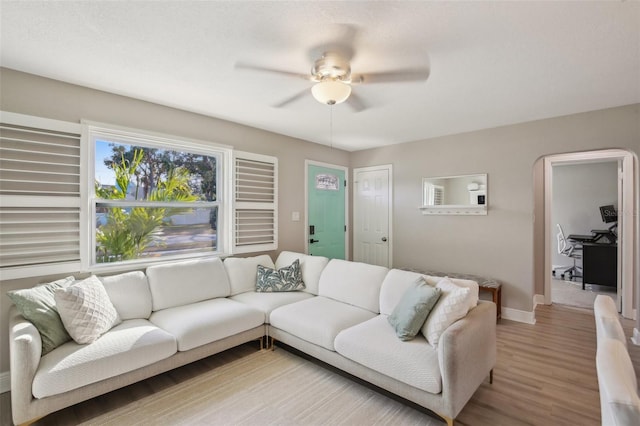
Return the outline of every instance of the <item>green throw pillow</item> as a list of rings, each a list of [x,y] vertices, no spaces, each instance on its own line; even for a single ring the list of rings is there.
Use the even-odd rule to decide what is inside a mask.
[[[441,293],[440,288],[431,287],[421,278],[406,290],[406,291],[388,319],[400,340],[407,341],[412,339],[417,335],[428,316],[440,297]]]
[[[41,336],[42,344],[42,356],[71,339],[64,326],[57,310],[54,295],[57,289],[66,288],[76,280],[71,276],[47,284],[43,284],[29,289],[22,289],[8,292],[7,294],[16,306],[21,315],[26,319],[34,324]]]
[[[301,267],[298,258],[291,265],[277,270],[259,265],[257,271],[256,292],[279,292],[296,291],[304,289],[305,285],[302,279]]]

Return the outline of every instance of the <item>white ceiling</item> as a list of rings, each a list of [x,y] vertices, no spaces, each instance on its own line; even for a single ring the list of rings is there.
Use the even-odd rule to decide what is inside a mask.
[[[330,144],[351,151],[640,102],[640,3],[636,1],[569,2],[232,2],[213,1],[115,2],[22,2],[1,0],[1,66],[216,117],[323,144]],[[305,80],[235,68],[238,61],[307,74],[320,47],[332,43],[347,43],[345,28],[357,28],[351,65],[354,73],[386,71],[429,66],[432,72],[426,82],[384,83],[354,86],[354,91],[370,108],[356,113],[346,104],[333,106],[333,141],[330,130],[330,107],[316,102],[310,94],[281,109],[272,106],[311,85]]]

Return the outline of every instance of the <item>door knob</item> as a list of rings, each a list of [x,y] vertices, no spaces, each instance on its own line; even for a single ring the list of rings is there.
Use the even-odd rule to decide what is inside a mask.
[[[313,239],[308,240],[310,241],[308,242],[312,244],[313,243],[319,242],[319,240],[316,240],[312,238]]]
[[[387,237],[382,237],[382,241],[385,242],[387,242]]]

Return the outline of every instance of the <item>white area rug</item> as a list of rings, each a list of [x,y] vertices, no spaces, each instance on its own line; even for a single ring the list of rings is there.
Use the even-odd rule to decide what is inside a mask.
[[[582,282],[567,281],[552,279],[552,303],[560,304],[583,308],[593,309],[593,304],[597,295],[602,294],[610,296],[616,301],[616,289],[592,285],[587,284],[585,290],[582,290]]]

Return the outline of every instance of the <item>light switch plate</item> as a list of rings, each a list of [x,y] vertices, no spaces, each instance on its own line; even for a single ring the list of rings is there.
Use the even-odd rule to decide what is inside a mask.
[[[291,220],[296,222],[299,221],[300,221],[300,212],[294,211],[291,216]]]

